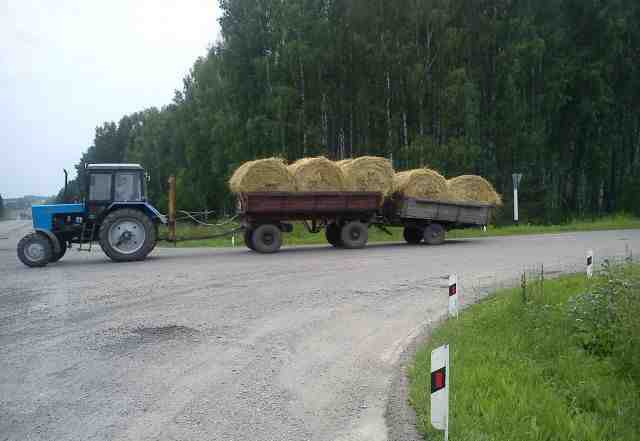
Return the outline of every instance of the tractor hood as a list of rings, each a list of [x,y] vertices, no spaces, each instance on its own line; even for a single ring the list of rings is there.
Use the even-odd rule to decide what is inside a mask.
[[[85,212],[84,204],[80,203],[81,204],[62,204],[40,205],[36,205],[32,206],[33,225],[35,229],[40,229],[50,231],[52,228],[52,224],[54,215],[58,215],[83,216]]]

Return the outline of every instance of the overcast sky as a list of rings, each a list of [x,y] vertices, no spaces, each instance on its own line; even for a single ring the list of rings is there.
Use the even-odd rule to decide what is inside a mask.
[[[82,152],[92,144],[95,127],[106,121],[118,121],[121,116],[152,106],[159,107],[170,102],[196,58],[205,55],[207,48],[219,38],[219,0],[0,0],[0,193],[4,198],[22,196],[28,194],[49,195],[57,193],[64,182],[63,168],[72,171]]]

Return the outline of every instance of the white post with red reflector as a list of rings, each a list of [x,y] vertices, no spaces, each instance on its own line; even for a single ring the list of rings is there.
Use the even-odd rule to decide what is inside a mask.
[[[587,254],[586,263],[586,273],[588,278],[590,278],[593,276],[593,272],[594,254],[592,250],[589,250]]]
[[[450,371],[449,366],[450,362],[449,355],[449,345],[444,345],[433,350],[431,354],[431,423],[434,428],[445,432],[445,441],[448,441],[449,417],[449,393]]]
[[[448,290],[449,298],[448,306],[449,312],[449,316],[453,316],[458,317],[458,302],[459,294],[458,279],[457,275],[453,274],[449,276],[449,292]]]

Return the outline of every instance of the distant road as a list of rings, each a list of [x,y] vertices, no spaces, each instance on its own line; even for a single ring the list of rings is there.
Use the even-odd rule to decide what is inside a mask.
[[[447,300],[445,277],[452,272],[461,274],[464,303],[473,302],[501,281],[517,279],[523,267],[544,262],[547,274],[583,266],[586,250],[593,249],[597,256],[624,254],[626,245],[640,253],[640,230],[459,240],[438,247],[381,244],[351,251],[322,246],[287,248],[273,256],[258,255],[244,249],[156,249],[146,262],[114,264],[99,251],[81,254],[72,249],[61,262],[41,269],[28,269],[17,260],[14,247],[18,236],[30,227],[24,223],[0,223],[0,232],[12,233],[13,239],[0,242],[0,440],[387,440],[388,424],[384,417],[390,388],[400,354],[425,325],[442,317]]]
[[[5,221],[0,221],[0,250],[6,250],[11,247],[15,250],[18,240],[32,228],[32,220],[7,220]]]

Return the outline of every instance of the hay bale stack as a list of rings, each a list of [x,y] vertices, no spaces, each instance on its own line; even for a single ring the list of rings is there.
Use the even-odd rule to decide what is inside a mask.
[[[441,174],[434,170],[426,169],[417,169],[396,173],[393,182],[393,193],[401,196],[439,201],[446,200],[449,198],[447,188],[447,181]]]
[[[453,200],[467,202],[477,202],[488,203],[500,206],[502,205],[502,198],[495,190],[491,183],[480,176],[474,175],[463,175],[447,181],[448,190],[450,195]]]
[[[356,159],[340,161],[337,163],[344,173],[350,188],[354,191],[361,191],[380,192],[385,196],[391,194],[393,187],[393,182],[395,174],[390,161],[385,158],[370,156],[364,156]]]
[[[229,182],[232,193],[259,192],[278,192],[276,191],[290,192],[295,191],[295,182],[292,176],[288,170],[284,160],[277,158],[271,158],[247,162],[240,166],[233,174]]]
[[[341,191],[347,191],[350,189],[344,174],[338,165],[324,157],[318,157],[314,158],[307,158],[301,159],[290,165],[288,169],[294,180],[296,189],[301,192]]]

